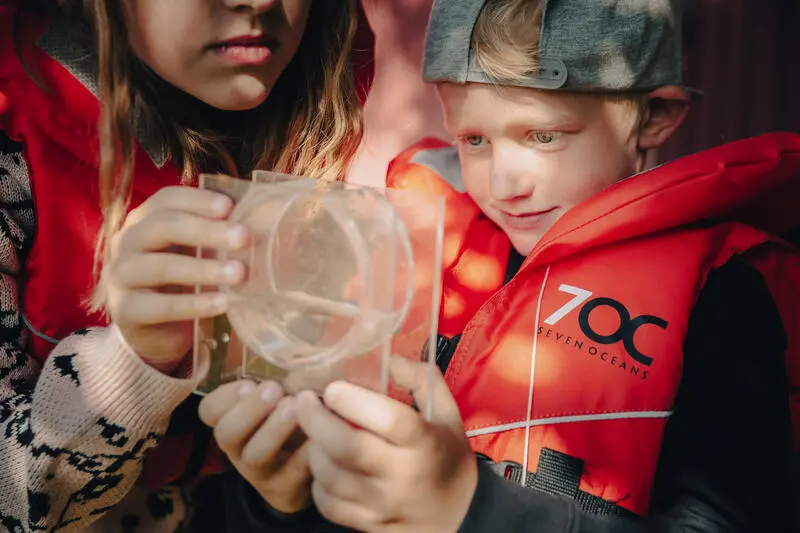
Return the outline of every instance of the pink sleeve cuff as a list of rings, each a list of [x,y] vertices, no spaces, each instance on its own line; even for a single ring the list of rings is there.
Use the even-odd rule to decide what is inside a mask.
[[[105,417],[110,421],[140,431],[155,431],[160,432],[164,430],[174,409],[190,395],[207,370],[208,361],[203,361],[200,368],[192,369],[192,359],[188,356],[175,375],[189,376],[185,379],[168,376],[144,363],[125,341],[117,327],[112,325],[82,345],[87,347],[76,355],[86,402],[97,416]]]

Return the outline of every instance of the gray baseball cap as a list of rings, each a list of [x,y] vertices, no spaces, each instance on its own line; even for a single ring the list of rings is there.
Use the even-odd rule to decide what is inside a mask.
[[[480,83],[496,83],[541,89],[575,91],[620,92],[648,91],[666,85],[682,85],[682,0],[546,0],[540,38],[538,61],[540,70],[524,80],[511,82],[492,79],[478,68],[472,47],[472,33],[486,0],[434,0],[427,37],[422,78],[429,82]]]

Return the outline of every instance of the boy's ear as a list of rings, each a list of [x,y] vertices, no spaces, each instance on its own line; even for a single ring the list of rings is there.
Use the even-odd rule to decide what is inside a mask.
[[[648,94],[648,101],[640,127],[638,144],[640,150],[645,151],[656,149],[665,143],[685,120],[691,101],[691,97],[685,89],[677,86],[663,86]]]

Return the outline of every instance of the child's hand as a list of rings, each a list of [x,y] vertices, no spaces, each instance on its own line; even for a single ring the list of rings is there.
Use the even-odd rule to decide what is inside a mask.
[[[217,286],[239,283],[245,275],[241,263],[196,258],[196,247],[221,250],[234,250],[244,246],[248,237],[245,228],[224,221],[232,207],[232,201],[224,195],[188,187],[167,187],[158,192],[129,214],[121,231],[109,241],[110,259],[104,267],[102,281],[110,316],[131,348],[151,366],[168,373],[186,356],[193,343],[192,322],[195,318],[212,317],[226,312],[228,305],[226,296],[219,292],[194,294],[194,285]]]
[[[430,532],[455,533],[465,518],[477,484],[477,462],[465,436],[458,408],[442,377],[437,373],[433,386],[434,412],[432,422],[427,422],[413,409],[387,397],[340,381],[329,386],[323,396],[325,407],[313,393],[305,392],[298,396],[298,421],[309,439],[309,463],[314,479],[312,493],[317,507],[326,518],[341,525],[370,533],[383,532]],[[392,372],[397,383],[412,391],[418,405],[424,405],[428,396],[427,367],[399,358],[393,361]],[[364,429],[355,429],[348,421]]]
[[[200,418],[213,429],[216,440],[240,474],[254,487],[270,506],[283,513],[293,513],[305,509],[310,503],[310,491],[311,483],[306,445],[298,441],[299,432],[294,414],[294,399],[284,395],[280,386],[272,381],[256,386],[247,380],[222,386],[206,397],[200,404]]]

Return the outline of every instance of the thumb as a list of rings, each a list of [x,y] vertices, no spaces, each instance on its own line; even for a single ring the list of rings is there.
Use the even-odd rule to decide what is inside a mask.
[[[434,367],[432,372],[427,362],[412,362],[404,357],[395,355],[390,362],[390,373],[393,380],[396,385],[409,391],[420,410],[430,423],[447,425],[463,433],[463,424],[458,406],[447,385],[441,373]],[[431,412],[426,412],[430,404]]]

